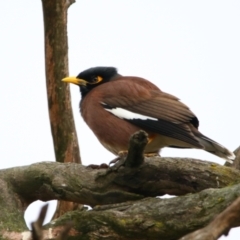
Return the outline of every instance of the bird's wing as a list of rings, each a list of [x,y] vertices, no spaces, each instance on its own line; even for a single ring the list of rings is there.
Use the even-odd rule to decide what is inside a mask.
[[[179,101],[179,99],[169,94],[163,92],[159,90],[151,89],[150,90],[137,84],[127,84],[126,82],[124,89],[120,94],[113,96],[111,95],[111,91],[105,94],[101,103],[104,109],[117,117],[125,120],[145,130],[160,134],[169,137],[174,138],[192,145],[201,148],[202,146],[194,135],[193,130],[197,130],[199,123],[197,118],[187,106]],[[121,91],[121,85],[119,82],[117,88]]]

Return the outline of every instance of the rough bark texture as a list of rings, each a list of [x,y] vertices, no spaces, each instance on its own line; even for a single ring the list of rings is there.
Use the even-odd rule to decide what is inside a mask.
[[[0,221],[5,223],[0,230],[10,239],[18,239],[15,234],[13,238],[9,237],[13,231],[18,232],[23,230],[23,212],[26,206],[37,199],[48,200],[55,199],[66,200],[93,206],[100,205],[89,211],[75,211],[67,213],[48,226],[53,236],[61,231],[66,222],[73,221],[73,226],[69,234],[77,239],[176,239],[190,232],[203,227],[237,198],[240,194],[240,171],[232,168],[221,166],[217,164],[190,159],[153,157],[145,159],[144,163],[137,168],[121,167],[116,171],[102,169],[98,170],[90,169],[78,164],[71,163],[67,164],[48,162],[37,163],[29,166],[0,170],[0,179],[2,190],[0,209],[6,209],[6,214],[1,214]],[[180,195],[188,193],[196,193],[171,199],[145,198],[149,196],[158,196],[166,193]],[[11,216],[18,220],[14,225],[8,226],[9,222],[14,220],[9,217],[9,211]],[[224,189],[206,189],[209,188],[223,188]],[[45,232],[49,238],[49,230]]]
[[[67,29],[67,13],[68,7],[75,1],[71,0],[42,0],[44,23],[45,45],[45,57],[46,81],[48,100],[49,114],[52,134],[54,146],[56,161],[61,162],[70,162],[81,163],[80,154],[71,105],[70,91],[68,85],[61,82],[61,79],[69,75],[68,72],[68,52]],[[76,209],[77,205],[74,203],[59,202],[55,216],[56,218],[67,211]]]
[[[68,213],[51,223],[47,228],[51,228],[51,235],[57,236],[58,232],[63,230],[60,226],[64,226],[70,220],[74,223],[69,235],[76,236],[76,239],[177,239],[190,232],[203,227],[211,221],[217,214],[221,212],[237,198],[240,196],[240,184],[232,186],[221,189],[208,189],[196,194],[190,194],[183,196],[170,199],[148,198],[139,201],[127,202],[120,204],[100,206],[90,211],[74,211]],[[45,231],[45,235],[49,235],[49,231]]]
[[[210,222],[217,214],[221,212],[233,202],[236,198],[240,196],[240,184],[234,186],[221,189],[208,189],[196,194],[191,194],[184,196],[168,199],[149,198],[144,200],[121,204],[118,206],[111,206],[90,211],[84,212],[77,212],[64,216],[56,222],[50,226],[54,227],[70,219],[75,219],[73,229],[75,229],[80,237],[77,239],[136,239],[156,239],[167,240],[178,239],[188,233],[204,226]]]
[[[68,54],[67,31],[67,15],[68,1],[64,0],[42,0],[43,5],[45,37],[46,77],[48,101],[50,120],[56,158],[57,162],[73,162],[80,163],[80,156],[77,138],[71,105],[71,100],[69,86],[70,85],[61,83],[61,79],[69,75],[68,68]]]
[[[117,172],[111,169],[95,169],[87,168],[79,164],[70,163],[66,164],[60,163],[38,163],[29,166],[0,170],[0,181],[2,189],[0,208],[5,210],[0,216],[0,229],[0,233],[8,239],[21,239],[21,232],[23,228],[23,221],[21,217],[26,206],[37,199],[48,200],[54,199],[65,200],[95,206],[93,210],[86,211],[84,208],[66,213],[47,226],[47,231],[42,231],[41,224],[43,220],[43,213],[34,225],[33,237],[38,236],[43,239],[52,238],[62,232],[67,231],[71,239],[177,239],[188,233],[203,227],[235,200],[240,194],[240,171],[236,169],[198,160],[188,159],[151,157],[142,162],[142,151],[146,143],[147,136],[142,130],[133,135],[130,141],[129,153],[122,165],[118,165]],[[155,197],[167,193],[178,195],[189,193],[196,193],[169,199],[160,199]],[[240,222],[233,220],[229,215],[228,220],[228,226],[238,226]],[[13,225],[9,225],[9,218],[12,222],[14,217],[18,221]],[[25,231],[26,239],[31,239],[31,234]],[[138,167],[132,164],[139,156]],[[224,224],[222,230],[215,234],[216,236],[227,228]],[[71,220],[71,230],[68,224]],[[222,216],[227,216],[225,211]]]
[[[220,188],[240,183],[240,172],[234,169],[216,164],[198,160],[177,158],[165,158],[156,157],[152,158],[147,158],[143,164],[137,168],[133,168],[121,167],[117,172],[103,169],[98,170],[90,169],[79,164],[71,163],[67,164],[48,162],[35,163],[29,166],[19,167],[0,171],[0,178],[12,185],[12,189],[21,197],[21,201],[25,206],[38,199],[45,201],[54,199],[72,201],[92,206],[105,204],[118,203],[131,200],[135,200],[151,196],[160,196],[165,194],[182,195],[189,193],[195,193],[208,188]]]
[[[229,230],[233,227],[239,226],[240,222],[240,198],[236,199],[231,205],[220,214],[207,226],[202,229],[196,231],[181,238],[180,240],[213,240],[217,239],[221,236],[224,235],[228,235]]]

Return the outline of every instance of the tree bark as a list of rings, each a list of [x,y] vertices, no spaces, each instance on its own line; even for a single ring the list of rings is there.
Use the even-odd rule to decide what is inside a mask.
[[[75,128],[71,104],[71,100],[69,86],[66,84],[62,84],[61,79],[69,75],[68,66],[68,50],[67,27],[67,12],[68,8],[75,0],[42,0],[44,23],[45,45],[45,58],[46,80],[49,114],[52,134],[54,146],[56,161],[61,162],[72,162],[79,163],[81,162],[76,130]],[[77,205],[75,203],[65,202],[60,202],[58,205],[57,210],[54,217],[57,217],[70,210],[76,209]]]
[[[0,216],[0,223],[4,223],[0,228],[0,233],[9,239],[20,239],[23,227],[23,211],[30,203],[38,199],[46,201],[53,199],[63,200],[95,206],[93,210],[87,211],[79,211],[68,212],[48,225],[48,231],[42,231],[40,226],[43,221],[43,216],[34,224],[34,236],[44,236],[43,239],[51,238],[49,234],[56,236],[61,232],[68,232],[68,236],[74,236],[78,239],[176,239],[190,232],[203,227],[235,200],[240,194],[240,171],[229,167],[194,159],[152,157],[143,159],[143,149],[147,142],[147,134],[143,131],[139,131],[131,137],[128,156],[119,160],[118,168],[100,169],[94,169],[73,163],[68,164],[48,162],[37,163],[27,166],[0,170],[0,181],[2,193],[0,201],[0,209],[4,209]],[[233,220],[229,215],[227,223],[215,235],[217,236],[230,226],[238,226],[240,222]],[[160,199],[155,197],[166,193],[177,195],[187,195],[170,199]],[[18,220],[15,224],[11,224],[14,219]],[[226,216],[227,209],[222,215]],[[72,223],[70,227],[69,223],[70,219]]]
[[[235,169],[208,162],[204,162],[200,160],[177,158],[166,158],[154,157],[145,159],[145,162],[138,168],[133,168],[122,167],[115,171],[102,169],[98,170],[90,169],[82,165],[71,163],[67,164],[48,162],[37,163],[27,166],[5,169],[0,171],[0,179],[10,185],[21,201],[25,206],[38,199],[45,201],[56,199],[76,202],[92,206],[122,202],[132,200],[136,200],[151,196],[161,196],[165,194],[182,195],[189,193],[195,193],[208,188],[220,188],[240,183],[240,171]]]
[[[67,164],[47,162],[38,163],[29,166],[0,170],[0,181],[2,189],[0,208],[5,210],[0,218],[0,222],[4,222],[4,227],[0,229],[2,234],[9,239],[21,239],[16,236],[22,230],[23,222],[21,217],[25,208],[36,199],[47,200],[55,199],[75,202],[95,206],[94,210],[86,211],[77,211],[69,212],[56,220],[47,227],[48,231],[40,231],[39,224],[44,220],[39,220],[36,224],[35,235],[46,236],[42,239],[49,239],[49,229],[51,234],[55,236],[60,232],[65,232],[70,228],[67,224],[72,220],[72,226],[68,236],[74,236],[78,239],[176,239],[190,232],[205,226],[218,214],[240,196],[240,170],[194,159],[168,158],[153,157],[143,160],[143,150],[146,143],[147,135],[141,131],[132,136],[130,141],[129,154],[122,163],[116,170],[111,169],[91,169],[78,164],[71,163]],[[160,199],[155,197],[167,193],[182,195],[188,193],[196,193],[170,199]],[[8,227],[12,220],[11,215],[19,221]],[[9,228],[13,231],[5,231]],[[137,164],[133,162],[137,159]],[[14,238],[10,237],[14,233]],[[10,222],[8,216],[10,213]],[[147,197],[154,196],[154,198]]]
[[[188,233],[205,226],[217,215],[232,203],[236,198],[240,196],[240,184],[228,187],[221,189],[208,189],[196,194],[189,194],[185,196],[177,197],[170,199],[149,198],[138,201],[131,202],[115,205],[105,206],[101,211],[101,207],[95,209],[90,211],[82,212],[72,212],[72,214],[58,219],[54,224],[50,224],[49,227],[61,225],[65,222],[74,219],[74,224],[73,229],[78,233],[79,239],[139,239],[156,239],[167,240],[178,239]],[[239,221],[236,226],[240,225]]]
[[[73,226],[68,236],[74,236],[78,239],[155,239],[177,239],[192,231],[203,227],[211,221],[217,214],[221,212],[237,198],[240,196],[240,184],[229,187],[218,189],[207,189],[195,194],[187,194],[187,195],[170,199],[146,198],[142,200],[126,202],[117,204],[98,206],[89,211],[75,211],[67,213],[46,227],[51,230],[51,235],[56,236],[65,224],[72,220]],[[8,236],[9,231],[3,230],[1,232],[3,236]],[[49,237],[49,230],[43,234]],[[72,195],[68,194],[67,198],[73,199]],[[27,193],[21,193],[25,195]],[[16,229],[14,227],[12,231]]]
[[[219,238],[220,236],[224,235],[226,236],[231,228],[234,227],[238,226],[240,223],[240,216],[239,211],[240,213],[240,196],[238,199],[234,201],[231,205],[220,214],[207,226],[202,229],[196,231],[181,238],[180,240],[215,240]]]

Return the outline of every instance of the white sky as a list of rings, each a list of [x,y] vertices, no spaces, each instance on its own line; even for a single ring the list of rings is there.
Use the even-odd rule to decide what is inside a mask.
[[[188,1],[135,0],[129,1],[121,0],[79,0],[69,8],[68,34],[69,38],[69,63],[70,75],[76,75],[81,71],[94,66],[116,66],[121,74],[145,77],[155,83],[164,91],[177,96],[190,107],[200,120],[200,131],[206,135],[232,150],[239,146],[240,125],[238,123],[239,119],[240,41],[240,1],[234,0],[222,1],[218,0]],[[1,122],[0,127],[1,157],[0,168],[4,168],[30,164],[36,162],[49,160],[54,162],[54,155],[48,115],[45,81],[43,25],[41,1],[25,0],[1,1],[0,14],[0,25],[1,37],[0,52],[1,56],[0,61],[2,80],[0,95]],[[80,116],[78,106],[80,98],[79,89],[75,86],[71,86],[72,102],[83,162],[83,164],[108,162],[114,157],[103,148],[82,120]],[[184,150],[164,149],[161,156],[172,156],[193,157],[217,162],[223,165],[224,161],[212,155],[199,150]],[[28,221],[35,218],[35,206],[28,213]],[[238,239],[236,231],[232,230],[227,239]]]

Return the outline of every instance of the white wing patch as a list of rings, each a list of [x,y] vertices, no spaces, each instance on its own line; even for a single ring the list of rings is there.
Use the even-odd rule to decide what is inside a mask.
[[[122,119],[127,119],[129,120],[134,119],[149,120],[153,120],[158,121],[158,119],[156,118],[152,118],[154,117],[147,116],[140,114],[132,112],[122,108],[120,108],[116,107],[118,108],[113,108],[111,109],[105,108],[105,110]]]

